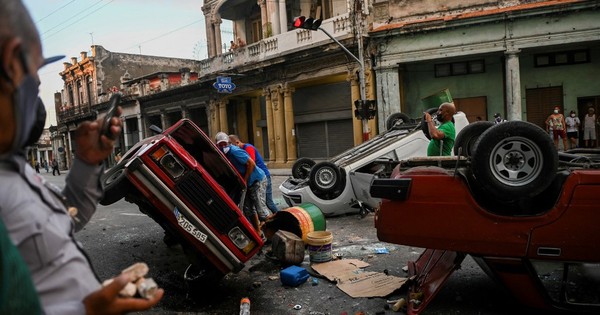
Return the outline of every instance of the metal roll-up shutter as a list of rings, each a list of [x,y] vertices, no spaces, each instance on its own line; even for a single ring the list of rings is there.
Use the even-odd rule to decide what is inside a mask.
[[[353,111],[350,92],[351,88],[349,82],[343,82],[298,88],[294,94],[294,117],[296,124],[298,152],[298,157],[307,157],[317,160],[326,160],[353,146],[353,130],[352,117]]]
[[[344,151],[353,146],[353,127],[351,119],[344,119],[340,120],[335,120],[297,124],[298,134],[298,142],[299,156],[304,157],[308,157],[317,160],[326,160]]]
[[[545,122],[549,115],[551,115],[554,107],[559,105],[563,111],[563,90],[561,85],[557,87],[526,89],[526,105],[527,121],[536,124],[545,130]]]

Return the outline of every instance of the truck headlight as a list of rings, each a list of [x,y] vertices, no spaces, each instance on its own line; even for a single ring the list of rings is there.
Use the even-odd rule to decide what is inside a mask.
[[[162,146],[153,153],[152,156],[162,166],[164,170],[166,170],[173,179],[180,177],[185,172],[185,168],[178,160],[170,151],[167,146]]]
[[[247,237],[239,227],[235,227],[229,231],[228,236],[233,243],[241,250],[245,253],[247,254],[257,245],[252,240]]]

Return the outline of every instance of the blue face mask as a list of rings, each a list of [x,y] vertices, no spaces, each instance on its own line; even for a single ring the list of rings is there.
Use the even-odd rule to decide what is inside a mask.
[[[42,101],[39,97],[39,89],[37,81],[31,75],[27,75],[20,86],[18,86],[13,96],[13,104],[15,112],[16,128],[16,133],[11,152],[15,152],[21,150],[30,145],[34,144],[42,134],[46,118],[46,112],[45,107]]]

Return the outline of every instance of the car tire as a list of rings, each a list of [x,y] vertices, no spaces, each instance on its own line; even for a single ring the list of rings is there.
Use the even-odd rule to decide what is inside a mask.
[[[321,162],[312,167],[310,174],[309,187],[310,185],[311,190],[317,194],[325,194],[333,192],[341,186],[342,179],[341,172],[338,166],[331,162],[325,161],[327,162]]]
[[[424,115],[421,121],[421,129],[427,138],[427,139],[431,140],[431,136],[429,133],[429,127],[427,122],[425,118],[425,116]],[[438,108],[431,108],[425,111],[430,114],[434,123],[436,127],[440,124],[438,122],[436,119]]]
[[[455,156],[459,156],[459,148],[460,150],[460,155],[466,157],[472,156],[473,146],[482,133],[491,127],[494,126],[494,122],[484,121],[478,121],[469,124],[462,129],[456,137],[454,147],[454,152]]]
[[[119,163],[110,169],[101,176],[101,180],[104,190],[104,194],[102,198],[99,203],[106,206],[114,203],[126,196],[129,191],[131,187],[131,183],[127,179],[126,175],[127,171],[125,167],[125,163]]]
[[[558,154],[551,139],[544,130],[533,124],[521,121],[513,121],[501,124],[486,130],[474,144],[472,155],[471,170],[477,183],[488,193],[499,199],[506,199],[508,195],[514,200],[536,196],[547,188],[552,182],[556,174],[558,163]]]
[[[407,115],[404,113],[397,112],[399,113],[394,113],[389,116],[386,121],[386,129],[388,130],[392,130],[395,126],[405,124],[411,122],[411,118]]]
[[[291,170],[293,178],[300,179],[305,179],[309,177],[312,168],[316,163],[315,161],[309,158],[298,158],[294,163]]]

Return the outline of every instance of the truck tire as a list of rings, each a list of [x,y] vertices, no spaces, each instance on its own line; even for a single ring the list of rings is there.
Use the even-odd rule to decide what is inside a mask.
[[[101,177],[101,182],[103,186],[104,190],[104,194],[99,203],[106,206],[114,203],[125,197],[131,188],[131,184],[128,180],[126,175],[127,171],[125,167],[125,163],[119,163],[104,173]]]
[[[485,191],[496,198],[505,199],[509,196],[512,199],[516,200],[535,196],[545,190],[552,182],[556,175],[558,164],[558,154],[550,137],[539,127],[531,123],[520,121],[511,121],[487,129],[474,144],[471,167],[476,181]]]
[[[494,122],[482,121],[478,121],[469,124],[460,131],[456,137],[454,147],[454,152],[455,156],[459,156],[459,150],[461,156],[468,157],[472,156],[473,146],[481,134],[494,125]]]

